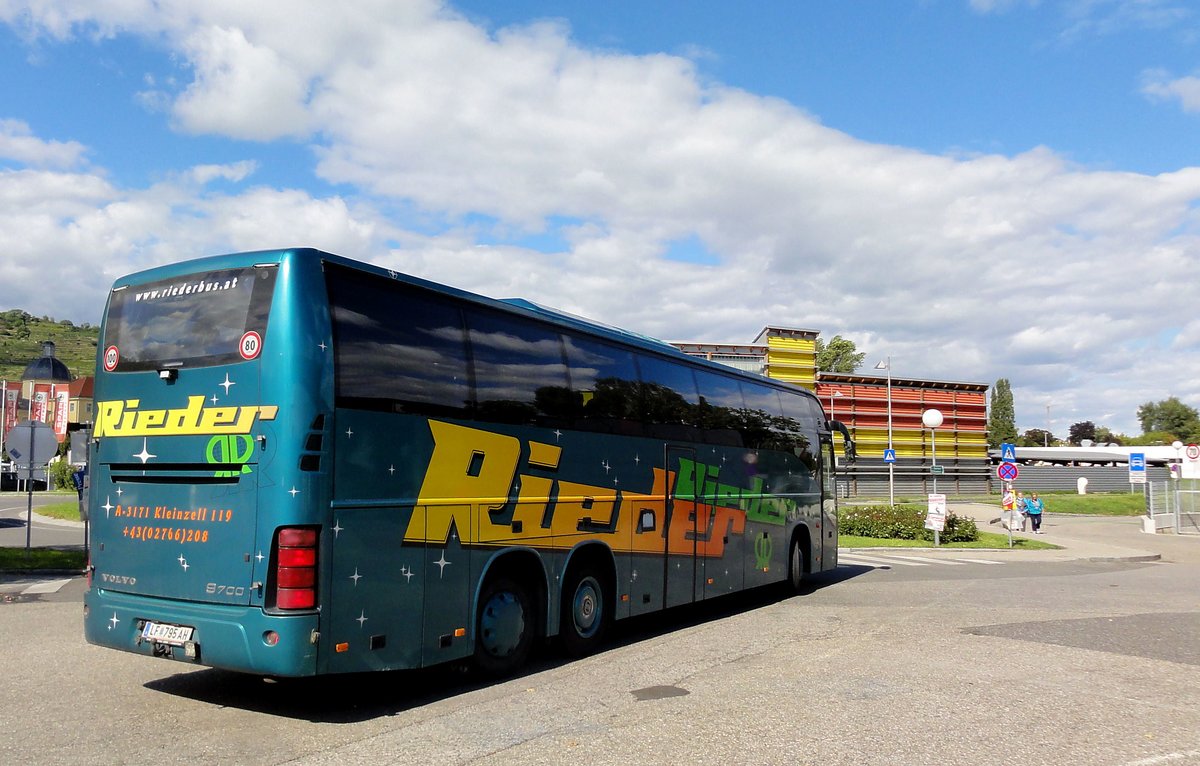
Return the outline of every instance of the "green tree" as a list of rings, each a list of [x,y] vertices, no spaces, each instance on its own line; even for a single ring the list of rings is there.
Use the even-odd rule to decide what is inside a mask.
[[[1017,431],[1015,423],[1015,413],[1011,388],[1008,379],[1001,378],[997,380],[992,390],[988,419],[988,443],[990,448],[998,450],[1002,443],[1016,443]]]
[[[1175,433],[1166,431],[1152,431],[1129,439],[1125,442],[1125,446],[1167,446],[1171,444],[1178,438]]]
[[[856,372],[863,362],[866,354],[857,352],[855,343],[836,334],[827,345],[819,337],[815,343],[817,371],[845,373],[851,373]]]
[[[1068,441],[1070,445],[1076,446],[1080,446],[1084,440],[1096,441],[1096,425],[1091,421],[1083,421],[1070,425]]]
[[[1159,402],[1147,402],[1138,408],[1137,415],[1144,434],[1156,432],[1166,432],[1178,438],[1190,440],[1200,434],[1200,413],[1194,408],[1181,402],[1177,397],[1173,396]]]
[[[1108,428],[1103,426],[1097,426],[1095,432],[1094,440],[1099,444],[1112,444],[1123,445],[1127,443],[1129,437],[1115,432]]]
[[[1027,447],[1032,447],[1055,446],[1055,439],[1053,434],[1043,429],[1035,428],[1025,431],[1015,442],[1016,446]]]

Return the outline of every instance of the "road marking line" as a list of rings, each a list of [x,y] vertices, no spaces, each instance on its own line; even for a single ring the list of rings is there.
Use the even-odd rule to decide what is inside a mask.
[[[913,566],[920,567],[927,566],[927,564],[896,559],[890,559],[856,555],[845,555],[839,554],[839,561],[847,561],[850,563],[854,563],[877,566],[884,565],[892,565]]]
[[[958,561],[978,564],[993,565],[1003,565],[1005,562],[990,560],[966,558],[959,558]]]
[[[903,556],[897,556],[897,558],[903,558],[907,560],[918,561],[933,564],[952,565],[950,566],[966,565],[962,562],[946,559],[939,559],[916,556],[905,555]]]
[[[63,580],[45,581],[36,583],[21,591],[21,595],[33,595],[55,593],[72,580],[68,579],[61,579]]]

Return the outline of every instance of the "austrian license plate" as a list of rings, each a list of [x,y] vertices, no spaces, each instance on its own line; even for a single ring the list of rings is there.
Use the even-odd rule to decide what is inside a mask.
[[[157,623],[147,621],[141,635],[142,639],[170,645],[181,646],[192,639],[194,627]]]

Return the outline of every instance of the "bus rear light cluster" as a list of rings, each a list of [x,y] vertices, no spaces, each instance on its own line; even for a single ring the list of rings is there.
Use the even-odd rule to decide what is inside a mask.
[[[318,529],[308,527],[285,527],[279,529],[276,540],[275,605],[280,610],[296,610],[311,609],[316,606]]]

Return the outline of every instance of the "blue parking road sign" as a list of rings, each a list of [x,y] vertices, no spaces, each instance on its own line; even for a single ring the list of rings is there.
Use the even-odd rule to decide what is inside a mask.
[[[1131,453],[1129,457],[1129,481],[1131,484],[1135,483],[1142,484],[1146,483],[1146,462],[1144,453]]]

